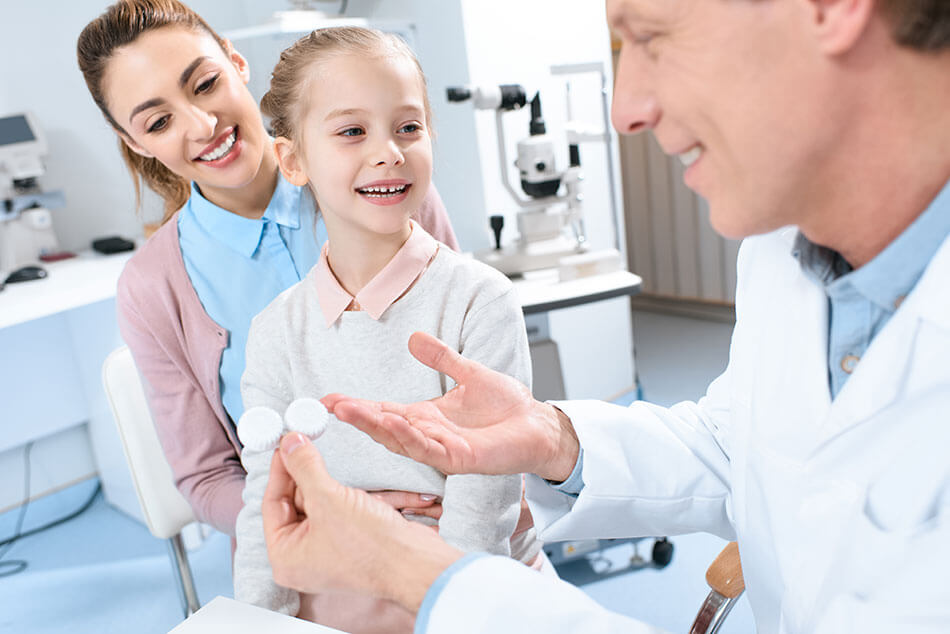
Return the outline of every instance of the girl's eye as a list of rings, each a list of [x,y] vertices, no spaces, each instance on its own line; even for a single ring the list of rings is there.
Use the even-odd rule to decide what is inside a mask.
[[[354,128],[349,128],[342,131],[340,133],[341,136],[345,136],[352,137],[359,136],[363,134],[363,129],[356,127],[352,127]]]
[[[165,115],[157,120],[148,127],[147,132],[156,132],[160,131],[166,127],[169,119],[169,115]]]
[[[420,131],[422,129],[421,125],[415,123],[411,123],[403,126],[399,131],[403,133],[412,133]]]
[[[219,77],[219,74],[217,74],[203,82],[197,86],[195,91],[197,95],[198,94],[210,91],[214,86]]]

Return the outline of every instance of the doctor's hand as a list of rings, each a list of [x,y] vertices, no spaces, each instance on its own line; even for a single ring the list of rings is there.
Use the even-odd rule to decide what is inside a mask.
[[[413,404],[381,403],[353,399],[335,393],[320,399],[336,417],[357,427],[391,450],[433,467],[447,474],[470,473],[492,474],[533,473],[552,481],[562,481],[570,475],[578,457],[579,445],[571,422],[564,413],[550,405],[536,401],[526,387],[515,379],[467,359],[428,334],[417,332],[410,337],[409,350],[413,356],[427,366],[451,377],[457,386],[441,397]]]
[[[332,590],[344,590],[396,601],[415,614],[429,588],[438,576],[461,556],[461,552],[442,541],[436,532],[416,522],[407,521],[390,506],[362,490],[345,487],[331,478],[318,451],[308,439],[295,432],[284,437],[272,460],[269,479],[262,503],[264,532],[275,581],[283,586],[310,593]]]

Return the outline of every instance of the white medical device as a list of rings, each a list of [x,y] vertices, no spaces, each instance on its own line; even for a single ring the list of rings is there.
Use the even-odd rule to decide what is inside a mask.
[[[505,217],[498,215],[490,216],[490,224],[495,236],[495,248],[474,253],[476,257],[512,277],[536,269],[559,268],[563,280],[592,273],[600,273],[623,268],[619,249],[589,251],[582,206],[580,144],[589,141],[599,141],[605,144],[610,183],[611,209],[617,245],[619,228],[614,190],[613,157],[610,146],[611,137],[607,127],[609,120],[605,77],[602,63],[560,65],[551,67],[552,75],[563,75],[596,72],[601,75],[602,129],[592,132],[584,130],[574,122],[569,121],[566,134],[569,156],[569,167],[558,171],[555,161],[555,138],[547,133],[541,110],[540,92],[530,100],[531,114],[528,137],[517,141],[517,157],[514,164],[519,173],[522,196],[511,184],[502,117],[504,113],[520,109],[528,103],[524,88],[517,84],[451,87],[446,90],[449,102],[472,101],[475,109],[495,109],[497,141],[502,183],[520,209],[517,217],[518,239],[503,246],[501,237]],[[568,82],[568,106],[570,110],[570,86]]]
[[[61,192],[42,192],[36,181],[45,171],[42,159],[49,152],[45,137],[31,113],[25,112],[0,117],[0,216],[0,270],[12,270],[24,265],[36,262],[40,255],[59,251],[58,243],[52,227],[52,216],[49,210],[64,206],[64,200]]]

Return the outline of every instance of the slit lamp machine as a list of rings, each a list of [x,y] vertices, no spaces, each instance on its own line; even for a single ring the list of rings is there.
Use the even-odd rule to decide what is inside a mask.
[[[619,249],[619,227],[615,187],[614,164],[609,127],[609,110],[605,74],[601,62],[551,66],[551,75],[572,75],[596,72],[600,76],[602,128],[598,130],[586,129],[571,119],[571,82],[566,83],[567,111],[566,140],[569,160],[566,169],[558,169],[555,159],[555,147],[559,140],[547,132],[542,113],[540,93],[536,93],[529,103],[524,87],[518,84],[448,87],[446,96],[450,102],[471,101],[475,109],[494,110],[501,177],[501,182],[517,206],[517,239],[502,245],[503,215],[492,215],[489,222],[494,234],[494,248],[474,253],[475,257],[510,276],[517,276],[532,270],[558,268],[562,280],[624,269]],[[580,144],[592,141],[603,142],[605,149],[615,249],[590,250],[584,217]],[[517,142],[517,156],[513,163],[519,174],[521,194],[511,183],[503,118],[505,114],[526,107],[530,107],[529,135]]]

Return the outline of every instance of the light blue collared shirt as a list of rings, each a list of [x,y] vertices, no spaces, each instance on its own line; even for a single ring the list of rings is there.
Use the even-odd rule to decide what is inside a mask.
[[[208,201],[193,182],[191,196],[179,214],[178,222],[180,247],[188,276],[207,314],[218,324],[229,332],[228,344],[222,355],[219,376],[223,406],[235,424],[243,412],[239,383],[245,367],[245,349],[251,320],[280,293],[299,281],[317,261],[327,234],[321,217],[316,213],[313,198],[304,188],[293,185],[279,175],[276,189],[261,219],[250,219],[239,216]]]
[[[881,252],[865,265],[855,270],[836,252],[809,242],[801,233],[797,236],[793,252],[806,275],[822,287],[829,300],[828,372],[831,397],[835,398],[858,365],[873,340],[897,310],[905,297],[911,292],[940,246],[950,233],[950,183],[948,183],[923,213]]]

